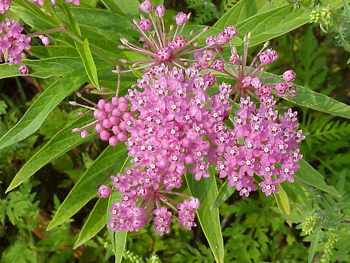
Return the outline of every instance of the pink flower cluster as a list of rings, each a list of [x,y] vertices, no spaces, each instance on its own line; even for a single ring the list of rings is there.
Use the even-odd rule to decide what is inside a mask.
[[[207,48],[195,53],[195,62],[185,70],[163,64],[150,67],[137,82],[137,89],[131,89],[125,98],[128,102],[127,115],[120,130],[126,135],[129,155],[132,159],[131,166],[124,172],[112,177],[112,185],[122,196],[121,200],[112,207],[109,227],[114,231],[137,231],[148,222],[148,217],[152,214],[155,231],[162,235],[170,232],[171,219],[176,215],[181,226],[188,231],[195,226],[195,213],[199,206],[199,200],[191,197],[179,202],[171,196],[183,196],[178,191],[183,185],[184,174],[191,173],[197,181],[209,176],[208,169],[210,165],[216,166],[218,177],[228,180],[228,185],[237,189],[241,196],[247,197],[250,193],[259,189],[267,196],[278,190],[278,185],[286,181],[293,182],[293,177],[298,168],[298,162],[301,158],[300,144],[304,137],[298,126],[297,113],[289,109],[283,114],[278,113],[274,96],[290,96],[295,94],[294,86],[295,74],[291,69],[285,72],[280,83],[264,83],[261,74],[266,65],[277,59],[277,53],[273,50],[263,48],[253,60],[250,66],[246,66],[247,52],[241,56],[233,51],[229,62],[240,67],[226,68],[225,60],[217,59],[215,54],[220,52],[222,44],[228,42],[236,33],[233,27],[229,27],[217,36],[207,38]],[[214,95],[208,96],[208,89],[218,81],[210,71],[213,69],[229,74],[236,80],[234,86],[223,83]],[[95,112],[95,117],[100,124],[108,130],[110,125],[104,124],[105,119],[111,120],[103,104]],[[240,98],[240,104],[231,121],[231,127],[225,124],[232,109],[230,99]],[[105,188],[99,188],[99,195],[105,198],[111,193]],[[153,8],[146,5],[141,8],[150,13]],[[104,115],[100,117],[101,109]]]
[[[177,68],[170,69],[164,65],[151,68],[138,83],[139,90],[129,90],[128,98],[130,102],[132,116],[126,124],[129,137],[127,142],[129,155],[133,160],[132,166],[124,173],[112,178],[114,188],[123,195],[122,203],[126,202],[132,209],[136,209],[138,199],[142,199],[145,206],[151,206],[150,202],[158,208],[161,204],[166,205],[170,204],[169,196],[183,185],[183,176],[188,172],[193,174],[196,180],[209,176],[208,171],[210,163],[215,164],[215,150],[212,146],[216,138],[215,131],[220,128],[227,113],[225,109],[229,107],[227,88],[222,88],[220,93],[209,98],[207,91],[211,83],[200,77],[197,70],[192,68],[185,71]],[[195,226],[194,219],[195,211],[198,207],[198,200],[191,199],[176,207],[180,224],[187,229]],[[162,223],[170,222],[170,219],[164,220],[172,214],[165,213],[163,209],[154,211],[154,219],[155,229],[162,234],[168,232],[169,227],[159,223],[158,217],[162,217]]]
[[[140,10],[149,16],[134,23],[141,33],[145,42],[145,48],[140,48],[122,39],[124,46],[152,57],[151,61],[141,69],[146,69],[134,88],[130,89],[125,97],[114,97],[109,101],[101,99],[92,109],[95,121],[82,128],[74,129],[87,137],[87,128],[93,126],[101,139],[113,146],[120,142],[126,142],[130,161],[126,170],[112,177],[112,188],[103,184],[98,190],[99,198],[108,198],[114,189],[121,194],[121,200],[112,205],[109,227],[112,231],[137,231],[153,219],[154,230],[161,235],[169,233],[173,219],[177,219],[183,228],[189,230],[196,226],[195,215],[199,205],[199,200],[181,193],[185,174],[193,174],[195,181],[209,177],[208,167],[215,166],[219,177],[228,181],[228,185],[235,188],[241,195],[247,197],[252,191],[261,190],[267,197],[278,190],[278,185],[284,182],[293,182],[294,174],[299,168],[298,163],[302,156],[300,152],[300,144],[304,137],[298,126],[297,113],[289,109],[281,115],[277,110],[275,96],[293,96],[296,92],[294,88],[295,74],[291,69],[284,72],[281,82],[268,82],[263,73],[266,67],[278,58],[277,52],[265,46],[252,60],[251,64],[247,66],[248,50],[248,43],[244,44],[243,54],[239,55],[234,48],[228,64],[220,55],[223,50],[223,45],[228,44],[237,33],[233,26],[229,26],[215,36],[211,36],[206,39],[206,46],[202,48],[190,47],[193,40],[188,41],[179,33],[190,17],[184,13],[178,13],[175,18],[177,26],[172,38],[167,35],[163,26],[164,6],[153,7],[150,1],[146,0],[140,4]],[[210,88],[218,82],[214,74],[215,70],[234,78],[233,86],[223,83],[218,85],[218,89],[209,92]],[[187,47],[195,57],[189,65],[182,64]],[[238,110],[233,112],[232,101],[240,101]]]
[[[9,9],[11,5],[11,2],[13,1],[9,0],[0,0],[0,14],[5,14]]]
[[[271,97],[264,97],[258,108],[249,97],[242,97],[239,109],[236,113],[234,119],[234,128],[226,130],[225,142],[219,153],[220,157],[217,166],[220,178],[227,178],[229,186],[234,187],[239,191],[241,196],[248,196],[250,192],[255,191],[258,185],[267,196],[278,190],[276,186],[286,181],[293,182],[293,175],[298,169],[298,162],[302,157],[299,150],[300,143],[303,138],[302,132],[297,130],[298,126],[297,113],[290,109],[280,117],[275,107],[275,100]]]
[[[24,51],[29,49],[30,47],[31,38],[22,33],[23,27],[19,23],[8,19],[6,19],[0,23],[0,60],[13,64],[20,64],[24,55]]]

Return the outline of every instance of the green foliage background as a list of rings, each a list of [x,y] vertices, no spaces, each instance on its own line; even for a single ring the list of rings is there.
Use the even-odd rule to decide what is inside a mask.
[[[130,18],[137,13],[137,1],[122,0],[82,1],[81,7],[71,7],[58,0],[58,8],[53,10],[47,2],[45,11],[25,0],[14,0],[10,15],[24,21],[27,31],[43,31],[63,25],[67,30],[49,35],[54,41],[47,49],[35,42],[30,55],[25,62],[31,69],[30,77],[18,77],[17,66],[0,64],[0,263],[18,262],[137,262],[281,262],[350,262],[350,121],[350,97],[348,55],[350,44],[349,28],[350,12],[348,1],[284,0],[205,0],[165,1],[166,6],[173,11],[182,9],[193,12],[193,29],[200,28],[205,24],[212,26],[208,33],[217,31],[229,24],[235,24],[241,34],[252,32],[251,54],[268,39],[280,54],[279,62],[268,69],[274,79],[287,68],[294,68],[298,77],[298,96],[284,105],[298,108],[302,128],[307,136],[302,148],[304,159],[294,184],[285,184],[278,195],[268,198],[258,193],[245,200],[224,185],[212,179],[196,187],[188,177],[188,187],[192,193],[199,196],[205,205],[199,213],[200,226],[192,232],[186,232],[174,225],[170,236],[158,237],[150,226],[137,233],[109,233],[105,228],[108,207],[117,195],[106,201],[96,201],[96,187],[107,180],[111,174],[124,168],[127,162],[125,147],[110,148],[90,137],[84,139],[70,132],[72,128],[88,122],[88,117],[81,118],[67,102],[78,97],[73,93],[79,89],[102,92],[114,89],[116,78],[110,71],[120,58],[131,59],[130,54],[116,47],[120,37],[137,38],[131,28]],[[122,78],[122,94],[134,82],[139,71]],[[242,42],[238,38],[233,44],[239,48]],[[216,219],[219,211],[220,222]]]

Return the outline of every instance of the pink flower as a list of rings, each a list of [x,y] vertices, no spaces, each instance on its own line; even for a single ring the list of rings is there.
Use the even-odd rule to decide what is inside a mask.
[[[121,202],[119,203],[114,203],[111,208],[110,219],[108,225],[111,231],[129,231],[127,232],[137,231],[143,227],[146,223],[146,214],[143,208],[136,207],[133,202]]]
[[[165,13],[166,9],[165,9],[164,5],[158,5],[156,8],[156,13],[158,17],[163,17]]]
[[[140,20],[139,25],[142,30],[146,32],[151,30],[152,28],[152,22],[148,19],[144,19],[144,18]]]
[[[177,205],[179,221],[180,223],[185,229],[190,230],[194,227],[196,226],[195,219],[195,214],[197,210],[199,207],[199,200],[195,198],[191,198]]]
[[[152,6],[151,1],[147,0],[146,0],[140,4],[139,8],[142,12],[146,13],[150,13],[152,10]]]
[[[188,14],[182,13],[184,12],[181,12],[177,13],[177,14],[175,18],[177,26],[178,25],[183,25],[187,23],[189,19],[190,15]]]
[[[161,208],[157,208],[153,211],[154,217],[154,227],[155,229],[160,235],[167,234],[170,232],[170,226],[171,222],[172,214],[168,209],[164,207],[159,207]]]
[[[278,55],[276,51],[271,49],[267,49],[259,55],[259,57],[261,64],[270,64],[274,62],[278,57]]]
[[[288,70],[283,73],[283,77],[284,81],[289,82],[293,82],[295,80],[296,76],[295,72],[292,70]]]
[[[9,9],[11,5],[11,0],[0,0],[0,14],[5,14]]]

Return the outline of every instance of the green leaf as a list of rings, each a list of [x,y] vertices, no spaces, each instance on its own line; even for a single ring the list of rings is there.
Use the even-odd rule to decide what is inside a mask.
[[[235,25],[239,22],[259,13],[265,12],[273,8],[278,7],[285,3],[285,0],[280,1],[252,0],[242,0],[237,2],[234,6],[223,15],[221,17],[215,24],[215,27],[223,28],[228,25]]]
[[[284,99],[293,103],[300,106],[316,110],[322,112],[330,114],[336,116],[345,118],[350,119],[350,106],[345,104],[325,95],[309,89],[299,85],[295,85],[296,89],[296,96],[292,97],[284,97]],[[261,77],[269,79],[269,83],[276,83],[281,81],[281,77],[277,75],[271,73],[265,72],[261,72]],[[229,72],[233,69],[232,65],[226,64],[225,67]],[[225,76],[226,80],[228,80],[227,76]]]
[[[99,199],[95,204],[94,208],[93,209],[90,213],[82,228],[76,241],[75,240],[74,249],[75,249],[88,241],[96,235],[106,224],[107,220],[107,216],[106,212],[108,209],[108,199]]]
[[[116,148],[108,146],[99,156],[84,174],[80,178],[58,209],[52,220],[48,226],[48,230],[49,230],[65,222],[75,214],[92,199],[96,196],[96,191],[99,185],[103,183],[114,173],[120,170],[127,156],[125,147],[122,143],[114,147]]]
[[[81,37],[81,32],[79,24],[77,22],[70,11],[71,7],[68,7],[66,4],[62,3],[64,4],[59,4],[66,18],[67,16],[68,20],[68,26],[69,30],[73,33],[78,37]]]
[[[278,190],[278,192],[274,193],[274,196],[279,209],[280,209],[282,213],[288,216],[290,215],[291,211],[289,199],[287,194],[283,188],[282,185],[279,185]]]
[[[230,197],[231,197],[234,192],[235,192],[235,188],[228,185],[227,181],[225,181],[221,186],[219,190],[219,192],[214,204],[214,208],[218,208],[222,204]]]
[[[27,24],[39,31],[41,31],[54,28],[59,26],[59,24],[55,17],[51,16],[46,12],[36,5],[26,0],[17,0],[12,2],[11,9],[11,13],[16,17],[18,17]]]
[[[126,246],[127,234],[129,233],[125,232],[117,232],[119,233],[114,233],[114,239],[113,250],[115,257],[115,263],[121,263]]]
[[[100,88],[98,78],[97,69],[91,52],[88,40],[86,39],[85,39],[83,44],[82,45],[76,42],[75,42],[77,50],[79,53],[81,58],[87,75],[90,81],[95,87],[99,89]]]
[[[306,88],[298,85],[296,87],[296,97],[285,97],[284,99],[288,101],[292,102],[300,106],[316,110],[318,111],[345,118],[350,119],[350,106],[345,104],[325,95]]]
[[[193,176],[189,174],[186,177],[187,184],[192,195],[200,200],[200,206],[197,212],[198,219],[200,223],[202,229],[208,242],[215,259],[217,263],[224,263],[224,249],[223,240],[220,223],[219,212],[218,208],[214,208],[214,203],[218,195],[217,185],[215,179],[213,169],[211,169],[211,175],[209,178],[203,179],[199,181],[194,180]]]
[[[313,187],[319,190],[327,193],[337,198],[341,198],[341,195],[334,187],[329,185],[325,182],[324,177],[307,162],[305,160],[301,160],[300,163],[300,168],[296,174],[296,181]]]
[[[84,142],[88,140],[88,138],[81,138],[80,134],[74,133],[72,131],[73,128],[80,127],[92,121],[90,117],[83,117],[71,123],[59,131],[39,150],[28,160],[16,175],[13,179],[6,191],[8,192],[19,186],[21,184],[28,179],[44,166],[62,155],[73,148]]]
[[[37,131],[41,126],[47,117],[58,104],[63,101],[63,99],[79,88],[83,83],[82,77],[78,75],[78,76],[62,78],[53,82],[50,86],[45,89],[35,100],[27,111],[17,124],[13,127],[5,134],[0,138],[0,149],[2,149],[13,144],[25,139]]]
[[[33,77],[47,79],[45,78],[64,76],[69,74],[73,71],[82,69],[81,63],[79,58],[65,57],[56,58],[55,56],[51,58],[36,60],[24,60],[23,63],[28,66],[30,71],[28,75]],[[0,64],[0,79],[18,76],[22,76],[18,70],[19,66],[12,64]]]
[[[108,6],[115,7],[113,8],[117,7],[122,13],[132,15],[136,15],[138,14],[138,10],[139,2],[138,0],[106,0],[104,1]]]

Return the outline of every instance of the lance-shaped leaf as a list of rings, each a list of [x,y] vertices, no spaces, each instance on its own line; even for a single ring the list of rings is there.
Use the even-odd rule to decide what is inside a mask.
[[[307,162],[305,160],[301,160],[300,163],[300,168],[296,174],[295,177],[296,177],[296,181],[313,187],[319,190],[327,193],[337,198],[341,197],[341,194],[332,186],[328,185],[325,181],[323,176]]]
[[[235,25],[239,22],[249,18],[259,13],[262,13],[275,8],[285,5],[285,1],[281,1],[251,0],[242,0],[239,1],[223,15],[221,17],[215,24],[215,27],[223,28],[228,25]]]
[[[92,199],[96,196],[96,192],[99,186],[103,183],[114,173],[120,170],[127,156],[125,147],[122,143],[114,147],[108,146],[99,156],[84,174],[79,179],[59,208],[53,218],[48,227],[49,230],[67,221]]]
[[[37,131],[41,126],[50,113],[54,110],[54,108],[68,96],[82,85],[84,81],[81,76],[78,75],[59,79],[55,81],[48,87],[38,96],[24,115],[19,122],[0,138],[0,149],[2,149],[13,144],[25,139]]]
[[[99,83],[96,65],[95,64],[90,48],[89,43],[87,39],[86,38],[82,44],[75,42],[77,50],[79,53],[81,58],[87,75],[90,81],[96,88],[100,88]]]
[[[73,148],[81,144],[89,139],[89,137],[83,138],[77,133],[73,133],[72,129],[77,127],[81,127],[87,123],[91,122],[91,117],[87,116],[80,118],[76,121],[72,122],[58,132],[39,150],[27,161],[13,179],[8,188],[6,192],[10,191],[17,187],[37,172],[37,171],[50,162],[54,160]]]
[[[23,63],[29,67],[29,72],[28,76],[46,79],[46,78],[55,77],[71,74],[72,70],[81,70],[82,68],[79,58],[61,57],[60,58],[52,57],[52,58],[36,60],[24,60]],[[18,76],[22,76],[18,70],[19,66],[12,64],[0,64],[0,79]]]
[[[108,199],[99,199],[95,204],[95,205],[93,209],[90,213],[83,226],[74,245],[74,249],[82,245],[88,241],[100,232],[101,229],[106,225],[107,219],[107,215],[106,211],[108,210]]]
[[[209,178],[203,179],[199,181],[194,180],[193,176],[189,174],[186,177],[187,184],[192,195],[196,197],[200,200],[200,206],[197,212],[198,219],[202,229],[208,242],[215,259],[217,263],[224,263],[224,249],[223,240],[220,223],[219,212],[218,208],[214,208],[214,203],[218,195],[217,185],[214,174],[211,168],[211,175]]]
[[[325,95],[311,90],[302,86],[296,85],[296,92],[297,90],[296,96],[292,97],[285,97],[285,99],[298,105],[315,110],[333,115],[333,116],[337,116],[345,118],[350,119],[350,106]]]

